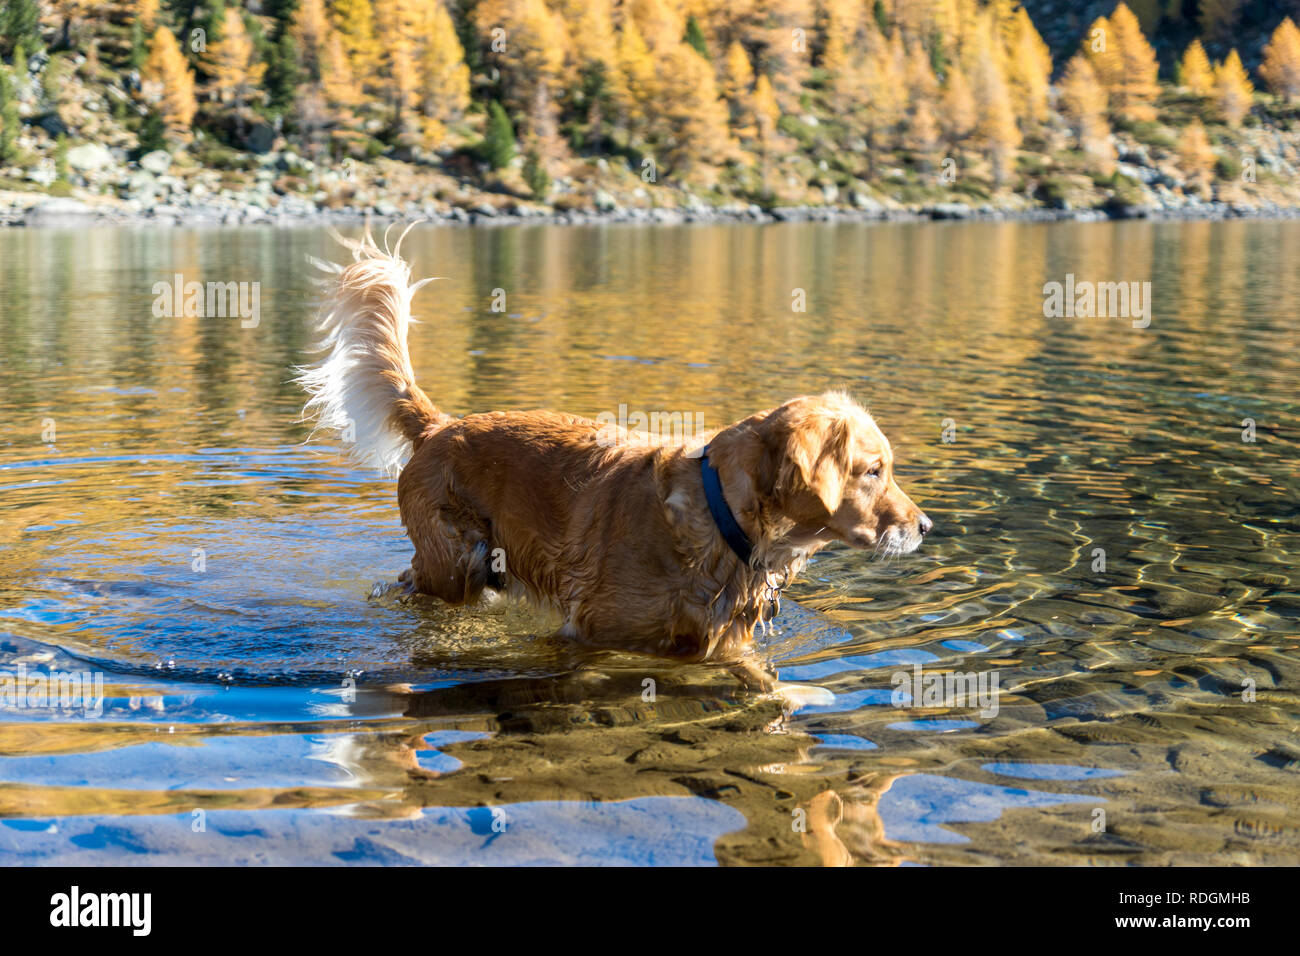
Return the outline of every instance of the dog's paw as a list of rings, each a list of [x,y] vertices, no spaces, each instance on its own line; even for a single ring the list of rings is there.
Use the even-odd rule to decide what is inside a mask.
[[[412,578],[409,569],[399,577],[397,582],[378,581],[373,584],[369,592],[367,600],[372,602],[395,603],[402,604],[409,603],[415,594]]]

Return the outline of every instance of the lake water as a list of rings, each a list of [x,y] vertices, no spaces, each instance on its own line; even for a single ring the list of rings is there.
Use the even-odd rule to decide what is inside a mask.
[[[313,293],[305,256],[336,253],[324,229],[0,231],[0,678],[63,671],[103,676],[102,714],[14,698],[0,714],[0,863],[654,863],[659,864],[1300,863],[1300,633],[1298,477],[1300,222],[1128,223],[416,228],[405,244],[417,275],[445,276],[419,294],[411,350],[421,384],[450,412],[546,406],[591,416],[619,409],[695,413],[709,428],[806,392],[844,385],[869,407],[895,445],[900,483],[937,523],[920,552],[884,563],[839,547],[824,551],[797,582],[761,651],[788,680],[827,688],[836,702],[787,714],[776,701],[743,693],[725,671],[608,655],[574,671],[528,610],[507,606],[460,611],[369,596],[409,563],[391,482],[348,463],[336,442],[308,439],[290,367],[305,361]],[[1150,281],[1150,327],[1122,318],[1045,319],[1043,286],[1075,281]],[[184,280],[259,283],[259,319],[154,315],[155,284]],[[922,674],[968,673],[997,688],[996,711],[893,697],[918,664]]]

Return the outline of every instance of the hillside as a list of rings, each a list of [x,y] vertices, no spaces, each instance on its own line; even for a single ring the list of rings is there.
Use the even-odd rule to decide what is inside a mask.
[[[664,219],[708,217],[1058,215],[1277,215],[1300,206],[1300,36],[1283,5],[1225,0],[1122,4],[961,0],[626,0],[344,0],[42,2],[0,0],[0,222],[104,219],[242,223],[365,214],[479,220],[525,217]]]

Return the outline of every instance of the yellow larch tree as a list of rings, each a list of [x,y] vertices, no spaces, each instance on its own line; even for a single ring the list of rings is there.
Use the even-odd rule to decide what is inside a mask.
[[[964,70],[955,62],[950,68],[942,92],[941,128],[949,145],[955,148],[964,142],[973,132],[977,123],[976,103]]]
[[[913,104],[924,102],[932,103],[937,94],[939,85],[931,64],[930,56],[923,44],[916,42],[910,48],[907,54],[905,72],[908,103]]]
[[[830,74],[835,75],[845,70],[849,65],[864,7],[861,0],[824,0],[821,9],[822,52],[820,66]]]
[[[132,6],[135,19],[146,33],[152,32],[155,28],[159,12],[159,0],[134,0]]]
[[[1115,64],[1108,87],[1111,109],[1124,119],[1132,121],[1150,120],[1156,116],[1154,102],[1159,90],[1157,83],[1158,64],[1154,50],[1143,35],[1138,19],[1124,3],[1120,3],[1113,12],[1109,21],[1113,36],[1108,40],[1114,44]]]
[[[756,81],[753,94],[753,110],[759,148],[761,181],[764,193],[769,195],[770,189],[768,181],[772,154],[778,141],[778,124],[781,114],[775,93],[766,74],[761,74]]]
[[[1195,95],[1206,97],[1212,94],[1214,87],[1214,78],[1212,66],[1199,39],[1194,39],[1188,46],[1180,60],[1178,74],[1180,83]]]
[[[364,97],[358,86],[342,36],[335,30],[329,30],[321,64],[321,86],[327,104],[334,114],[334,118],[342,123],[347,122],[352,112],[362,104]]]
[[[1121,61],[1117,44],[1114,38],[1114,32],[1108,19],[1103,16],[1097,18],[1088,29],[1082,41],[1081,51],[1087,59],[1098,81],[1109,91],[1118,85],[1122,74]]]
[[[642,37],[651,51],[664,54],[674,51],[684,35],[685,29],[685,19],[677,9],[666,0],[631,0],[630,4],[625,4],[625,10],[630,9],[630,15],[634,19]]]
[[[464,50],[456,34],[454,24],[442,0],[429,0],[424,31],[426,41],[420,60],[420,105],[425,118],[423,133],[426,145],[436,147],[443,142],[448,124],[460,118],[470,102],[470,73],[464,57]]]
[[[749,122],[750,114],[747,104],[753,82],[753,71],[749,57],[743,46],[737,40],[733,40],[727,50],[723,65],[721,84],[721,92],[729,104],[732,123],[738,132],[743,130]]]
[[[207,84],[210,94],[217,102],[229,104],[237,110],[250,101],[262,98],[265,93],[259,88],[268,65],[257,61],[255,49],[239,11],[233,7],[226,7],[222,20],[219,39],[208,47],[202,58],[204,71],[211,78]]]
[[[1097,78],[1088,58],[1077,53],[1067,64],[1060,83],[1060,110],[1075,131],[1081,150],[1095,160],[1100,172],[1108,174],[1114,169],[1115,151],[1110,142],[1110,131],[1107,119],[1107,94]]]
[[[197,109],[194,73],[189,67],[174,34],[167,27],[160,27],[151,40],[149,54],[142,73],[146,93],[158,103],[159,112],[169,133],[180,140],[188,140],[191,135],[193,119]]]
[[[983,150],[990,160],[993,168],[995,181],[1000,185],[1006,181],[1010,173],[1014,153],[1022,139],[1017,123],[1010,90],[999,59],[994,51],[989,49],[977,69],[974,91],[977,117],[976,135]]]
[[[1283,20],[1275,30],[1264,50],[1264,59],[1258,71],[1272,93],[1289,101],[1300,98],[1300,30],[1289,17]]]
[[[617,67],[617,39],[615,31],[612,0],[567,0],[563,6],[565,20],[572,24],[570,51],[578,68],[591,64],[599,64],[608,79]]]
[[[414,109],[420,84],[416,40],[423,32],[425,13],[418,0],[382,0],[374,9],[374,22],[376,39],[379,46],[383,83],[379,85],[392,110],[394,131],[400,139],[409,138],[415,131]]]
[[[649,118],[668,168],[679,178],[696,180],[711,184],[713,168],[736,156],[736,146],[729,133],[727,103],[718,93],[712,66],[687,43],[681,42],[663,58],[663,95],[651,101]]]
[[[297,47],[299,59],[307,76],[314,82],[320,82],[322,66],[332,27],[327,15],[324,0],[300,0],[289,30]]]
[[[1254,92],[1254,88],[1236,50],[1234,48],[1225,59],[1215,68],[1215,102],[1225,121],[1232,126],[1239,125],[1251,106]]]
[[[367,86],[378,70],[381,51],[375,33],[373,10],[369,0],[330,0],[330,12],[332,23],[339,36],[344,51],[348,59],[350,69],[356,81]]]
[[[625,18],[619,33],[617,48],[617,68],[613,85],[613,97],[620,114],[622,124],[632,136],[643,136],[646,130],[647,106],[657,96],[659,85],[654,60],[633,18]]]
[[[1216,157],[1212,149],[1206,130],[1199,120],[1194,120],[1186,129],[1180,139],[1179,148],[1180,167],[1189,181],[1197,186],[1198,190],[1203,193],[1207,191],[1211,181],[1216,162]]]
[[[932,164],[933,158],[940,142],[940,131],[929,100],[920,100],[915,102],[908,126],[905,146],[920,159],[922,167],[928,169]]]
[[[1007,66],[1007,79],[1013,98],[1016,113],[1026,125],[1035,126],[1047,120],[1052,66],[1051,53],[1023,7],[1018,7],[1011,19],[1011,40],[1006,52]]]

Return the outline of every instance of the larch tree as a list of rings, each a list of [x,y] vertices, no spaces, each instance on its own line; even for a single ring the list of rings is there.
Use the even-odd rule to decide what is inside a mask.
[[[1109,174],[1114,168],[1115,152],[1110,140],[1110,131],[1107,119],[1107,94],[1097,78],[1088,58],[1077,53],[1067,64],[1060,83],[1060,110],[1074,130],[1080,149],[1096,161],[1100,173]]]
[[[940,86],[932,68],[930,55],[921,42],[914,42],[908,51],[905,72],[907,95],[909,103],[914,105],[923,102],[933,103]]]
[[[175,36],[168,28],[161,26],[153,36],[148,57],[142,75],[146,95],[157,103],[159,113],[168,132],[175,138],[186,142],[191,136],[193,119],[197,110],[194,73],[190,68]]]
[[[149,33],[153,31],[157,23],[159,11],[159,0],[133,0],[132,6],[135,20],[145,32]]]
[[[843,96],[850,131],[861,134],[865,141],[868,164],[867,171],[869,177],[874,176],[879,155],[888,146],[903,115],[906,97],[906,87],[903,75],[896,70],[896,62],[887,46],[882,45],[874,52],[860,52],[839,80],[839,93]]]
[[[955,63],[950,69],[944,85],[941,99],[942,107],[940,122],[944,136],[950,147],[957,148],[973,133],[977,122],[976,103],[965,73],[959,65]]]
[[[611,0],[568,0],[577,9],[565,10],[565,18],[574,24],[571,34],[570,52],[578,69],[597,64],[605,74],[612,74],[617,65],[617,39],[614,27],[613,5]]]
[[[516,70],[512,78],[513,104],[528,117],[528,134],[533,141],[532,146],[543,158],[558,155],[564,150],[557,133],[557,98],[563,87],[563,72],[566,60],[567,37],[562,20],[551,11],[543,0],[521,0],[520,19],[513,33],[513,49],[511,54]]]
[[[1231,126],[1238,126],[1251,107],[1254,92],[1254,88],[1236,50],[1234,48],[1225,59],[1215,68],[1215,102],[1225,121]]]
[[[654,52],[666,54],[674,50],[684,36],[685,28],[684,19],[676,9],[665,0],[632,0],[625,7],[630,13],[648,47]]]
[[[1124,3],[1120,3],[1112,13],[1110,21],[1117,60],[1116,67],[1117,72],[1109,88],[1111,108],[1126,120],[1141,121],[1154,119],[1156,112],[1153,104],[1159,92],[1157,83],[1158,65],[1155,52],[1144,36],[1137,18]]]
[[[363,104],[364,97],[356,79],[343,37],[337,30],[330,30],[327,36],[321,67],[321,86],[326,103],[332,114],[332,118],[344,125],[350,121],[354,111]]]
[[[369,0],[330,0],[330,12],[332,23],[339,37],[355,81],[367,87],[379,68],[381,50],[376,38],[373,11]]]
[[[822,47],[819,65],[829,74],[834,75],[841,73],[849,67],[856,42],[858,28],[864,9],[862,0],[824,0],[821,6],[821,23]]]
[[[1216,157],[1212,149],[1206,130],[1199,120],[1194,120],[1185,130],[1180,140],[1179,147],[1180,167],[1189,182],[1194,183],[1202,194],[1208,190],[1216,162]]]
[[[761,183],[764,194],[770,194],[769,175],[772,155],[778,140],[778,125],[781,113],[774,90],[766,74],[761,74],[756,81],[753,94],[753,110],[759,150]]]
[[[620,113],[621,123],[632,138],[643,138],[646,132],[648,106],[657,95],[659,83],[654,59],[633,18],[625,18],[619,33],[617,48],[617,69],[613,86],[614,100]]]
[[[750,117],[747,102],[753,82],[753,72],[749,57],[743,46],[737,40],[733,40],[727,50],[723,65],[721,90],[729,105],[732,124],[739,131],[747,125]]]
[[[435,148],[444,140],[447,124],[459,119],[469,105],[470,97],[470,72],[465,60],[463,50],[450,15],[441,0],[431,0],[425,29],[426,43],[421,55],[420,70],[420,103],[425,118],[424,133],[425,144]]]
[[[264,96],[260,85],[267,68],[266,64],[258,61],[253,42],[237,9],[228,6],[222,20],[219,40],[208,47],[202,58],[205,73],[210,77],[207,87],[210,95],[219,103],[230,105],[237,113],[247,104]]]
[[[1098,81],[1108,91],[1118,86],[1121,80],[1122,68],[1118,45],[1115,41],[1113,29],[1108,19],[1103,16],[1097,18],[1088,29],[1082,41],[1081,51],[1087,59]]]
[[[1027,126],[1036,126],[1047,120],[1048,114],[1052,62],[1050,52],[1023,7],[1018,7],[1011,21],[1011,42],[1006,52],[1008,81],[1013,97],[1016,113]]]
[[[304,73],[312,82],[319,82],[322,74],[322,65],[333,28],[327,16],[324,0],[299,0],[290,28],[290,32],[295,41]]]
[[[989,50],[978,68],[975,95],[978,119],[976,133],[982,147],[991,162],[996,183],[1000,186],[1008,180],[1014,153],[1021,141],[1010,90],[997,56]]]
[[[684,41],[679,41],[677,47],[663,57],[663,95],[654,101],[650,121],[668,166],[678,178],[708,181],[713,178],[709,170],[734,157],[736,150],[729,131],[727,104],[718,93],[712,66]]]
[[[1211,64],[1199,39],[1194,39],[1188,46],[1179,62],[1178,77],[1180,84],[1197,96],[1206,97],[1212,95],[1214,88],[1214,76]]]
[[[1300,97],[1300,30],[1289,17],[1283,20],[1275,30],[1264,50],[1264,59],[1258,71],[1272,93],[1281,98],[1294,101]]]
[[[423,31],[423,13],[418,0],[383,0],[375,8],[375,34],[381,52],[380,61],[384,81],[381,86],[392,112],[394,134],[401,140],[409,140],[415,133],[414,109],[420,84],[416,41]]]
[[[909,122],[905,145],[919,160],[919,165],[924,169],[930,169],[941,138],[939,127],[929,100],[923,99],[915,102]]]

